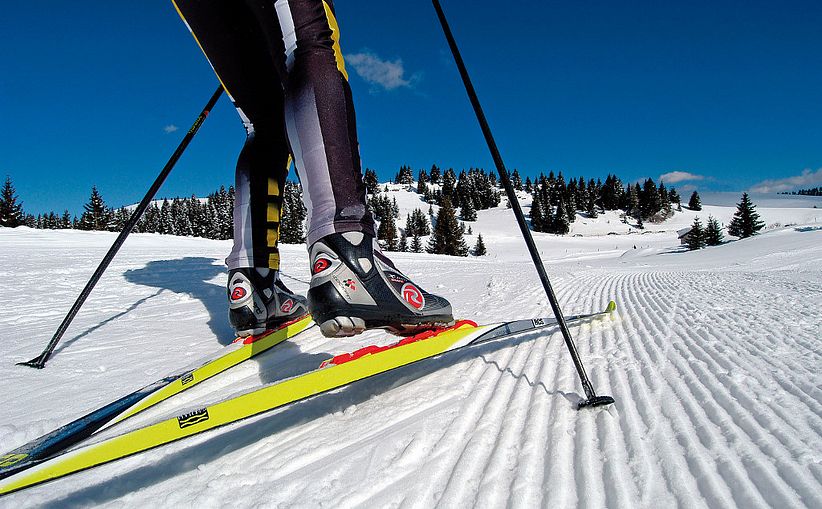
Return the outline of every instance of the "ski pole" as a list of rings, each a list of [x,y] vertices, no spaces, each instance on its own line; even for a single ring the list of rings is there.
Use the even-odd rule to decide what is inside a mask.
[[[526,244],[552,308],[580,379],[587,399],[580,402],[578,408],[606,405],[613,403],[614,399],[609,396],[597,396],[585,370],[547,275],[530,231],[512,185],[487,121],[441,6],[439,0],[433,0],[433,4],[458,69],[489,149]]]
[[[140,218],[176,163],[195,135],[223,92],[221,84],[211,97],[206,105],[178,146],[138,206],[134,211],[111,247],[85,286],[46,347],[41,354],[29,361],[17,364],[42,369],[75,316]]]

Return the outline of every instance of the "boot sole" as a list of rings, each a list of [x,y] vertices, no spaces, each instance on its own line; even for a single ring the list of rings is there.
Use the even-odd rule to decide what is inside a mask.
[[[340,316],[327,320],[320,324],[321,333],[326,337],[351,337],[360,334],[366,330],[377,329],[383,329],[397,335],[404,336],[412,335],[427,330],[448,327],[456,322],[452,319],[449,321],[435,321],[420,323],[378,326],[367,326],[364,319],[357,317],[347,317]]]

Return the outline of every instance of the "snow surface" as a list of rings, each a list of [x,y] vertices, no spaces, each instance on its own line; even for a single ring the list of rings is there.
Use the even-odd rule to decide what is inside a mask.
[[[566,314],[601,310],[611,298],[619,303],[614,317],[571,328],[596,391],[616,397],[615,406],[576,412],[582,391],[559,332],[552,328],[432,359],[230,426],[0,499],[0,507],[70,506],[163,507],[357,507],[822,507],[822,213],[812,208],[758,208],[769,229],[761,236],[695,252],[682,250],[675,231],[710,213],[727,224],[734,208],[711,205],[699,213],[687,211],[639,233],[610,213],[593,220],[578,218],[570,236],[534,235]],[[46,369],[38,371],[13,365],[40,352],[116,235],[110,233],[0,228],[0,452],[5,452],[220,348],[234,338],[226,320],[223,257],[229,252],[229,242],[144,234],[132,234],[75,320]],[[450,299],[458,315],[482,322],[550,315],[550,310],[509,209],[482,210],[471,227],[485,238],[489,256],[462,258],[417,254],[391,254],[397,265],[423,286]],[[393,339],[376,331],[348,341],[324,339],[313,330],[108,431],[133,428],[315,367],[329,355]],[[306,291],[309,277],[305,246],[283,246],[285,281],[296,291]],[[428,211],[417,195],[395,188],[402,217],[416,207]]]

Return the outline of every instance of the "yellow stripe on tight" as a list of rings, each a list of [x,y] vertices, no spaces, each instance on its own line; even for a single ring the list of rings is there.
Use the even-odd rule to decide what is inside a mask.
[[[280,196],[280,189],[279,184],[277,180],[269,177],[268,180],[267,194],[270,196]]]
[[[336,61],[338,70],[342,73],[346,80],[348,82],[348,77],[340,45],[340,36],[338,24],[333,12],[327,2],[323,1],[323,3],[329,26],[332,31],[333,48],[335,53]]]
[[[175,0],[171,0],[178,14],[188,29],[208,61],[226,93],[228,95],[232,102],[234,102],[233,97],[223,81],[217,73],[210,61],[201,43],[200,42],[179,8]]]
[[[269,256],[268,264],[268,268],[272,270],[279,270],[280,262],[280,257],[279,253],[270,253]]]
[[[279,239],[279,224],[276,228],[271,228],[267,230],[267,247],[275,248]]]
[[[267,222],[280,222],[280,208],[278,204],[272,203],[267,203]]]

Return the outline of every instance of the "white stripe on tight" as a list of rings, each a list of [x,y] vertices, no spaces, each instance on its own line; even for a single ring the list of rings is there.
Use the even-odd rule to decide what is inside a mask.
[[[286,59],[286,67],[287,71],[291,71],[294,63],[294,54],[297,48],[296,32],[288,0],[278,0],[274,3],[281,30],[285,49]]]

